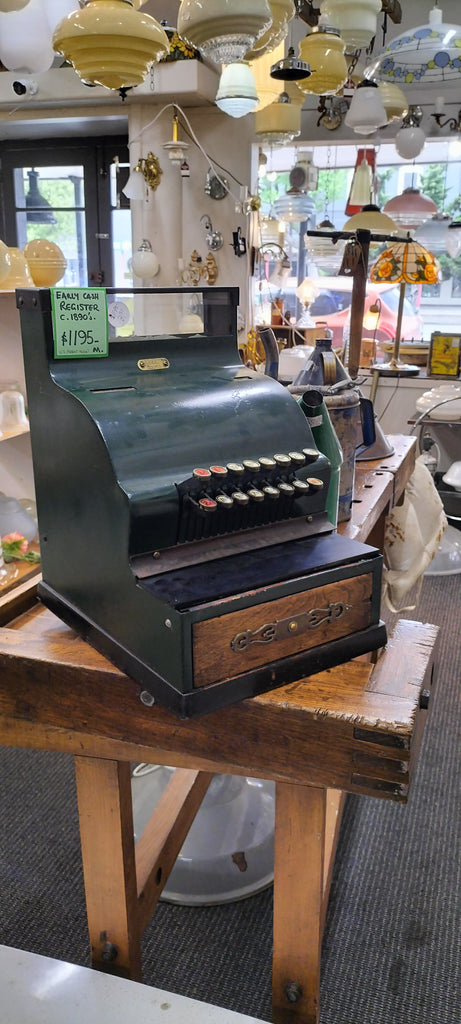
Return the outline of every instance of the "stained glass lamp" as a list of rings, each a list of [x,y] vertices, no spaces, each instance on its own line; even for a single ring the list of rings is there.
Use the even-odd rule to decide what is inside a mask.
[[[376,365],[371,369],[378,370],[380,374],[390,376],[399,376],[419,373],[418,367],[401,363],[399,357],[402,321],[406,284],[423,284],[434,285],[438,283],[440,278],[440,266],[435,256],[420,244],[409,238],[404,242],[391,242],[370,268],[369,277],[372,282],[377,284],[392,283],[400,285],[400,292],[395,337],[394,350],[391,360],[387,363]]]

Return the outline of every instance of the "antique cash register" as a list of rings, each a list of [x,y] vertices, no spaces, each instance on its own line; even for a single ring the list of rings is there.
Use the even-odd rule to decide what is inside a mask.
[[[326,512],[331,464],[315,445],[308,422],[296,401],[281,384],[245,366],[239,357],[237,327],[238,289],[214,287],[199,289],[142,289],[124,292],[102,289],[109,313],[107,349],[95,344],[90,314],[71,313],[57,340],[57,289],[18,289],[34,469],[43,575],[38,594],[47,606],[141,685],[141,693],[161,702],[181,717],[191,717],[300,678],[385,645],[387,632],[379,617],[382,561],[379,551],[338,535]]]

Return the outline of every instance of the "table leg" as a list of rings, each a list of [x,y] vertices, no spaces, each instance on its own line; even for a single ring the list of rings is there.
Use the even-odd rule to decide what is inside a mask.
[[[138,912],[130,769],[129,762],[120,762],[113,760],[75,756],[75,769],[87,914],[93,967],[135,980],[141,981],[141,932]]]
[[[273,985],[273,1021],[277,1024],[318,1024],[320,962],[323,914],[325,833],[326,823],[327,789],[281,783],[276,785],[276,801],[274,867]]]

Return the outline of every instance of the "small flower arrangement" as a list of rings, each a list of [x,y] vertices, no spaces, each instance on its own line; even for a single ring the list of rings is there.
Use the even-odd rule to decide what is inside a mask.
[[[40,555],[36,552],[29,549],[29,542],[20,532],[16,531],[8,534],[1,538],[1,545],[3,553],[3,558],[6,563],[16,560],[21,560],[34,564],[40,562]]]

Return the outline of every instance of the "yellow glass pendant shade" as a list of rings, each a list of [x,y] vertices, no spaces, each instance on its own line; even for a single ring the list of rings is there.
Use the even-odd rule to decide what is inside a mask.
[[[301,134],[301,108],[289,102],[280,101],[273,103],[261,110],[256,112],[254,124],[255,134],[260,141],[275,145],[290,141]]]
[[[155,19],[135,9],[131,0],[87,0],[85,6],[64,18],[55,29],[52,42],[55,51],[62,54],[74,67],[81,79],[92,84],[99,84],[110,89],[117,89],[141,84],[151,63],[166,55],[169,50],[169,40],[164,30]]]
[[[51,287],[60,281],[64,274],[67,266],[67,261],[60,247],[46,239],[42,238],[33,240],[27,243],[23,250],[34,285],[38,287]]]
[[[10,271],[11,263],[9,252],[9,249],[4,242],[0,239],[0,286],[7,277]]]
[[[272,13],[268,0],[227,0],[187,0],[181,0],[178,14],[177,27],[178,34],[192,46],[200,50],[203,56],[216,63],[227,64],[242,61],[255,43],[272,25]]]
[[[299,45],[299,58],[308,63],[312,71],[311,76],[297,83],[299,87],[304,93],[313,93],[317,95],[334,95],[341,89],[348,77],[348,69],[345,55],[345,43],[337,31],[329,27],[322,26],[319,18],[319,26],[302,40]]]
[[[33,287],[34,283],[30,272],[26,258],[19,248],[13,247],[9,247],[10,267],[7,277],[2,280],[0,284],[0,289],[5,290],[13,290],[18,287]]]
[[[403,92],[397,84],[385,81],[378,83],[379,92],[388,118],[388,122],[395,120],[399,120],[408,113],[408,101]]]
[[[272,103],[276,102],[284,88],[285,83],[275,80],[270,77],[270,69],[273,63],[283,58],[284,54],[284,46],[282,42],[274,49],[264,54],[256,59],[250,61],[250,65],[254,76],[258,98],[258,104],[255,109],[255,112],[263,109]]]
[[[272,23],[270,27],[256,42],[251,51],[247,54],[245,59],[252,61],[271,51],[280,43],[285,39],[288,31],[288,26],[295,14],[295,5],[293,0],[268,0],[272,15]],[[280,59],[285,55],[282,53]]]

